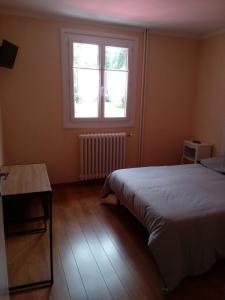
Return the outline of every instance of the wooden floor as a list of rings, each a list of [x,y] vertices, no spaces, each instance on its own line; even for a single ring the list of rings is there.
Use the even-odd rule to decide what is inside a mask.
[[[56,186],[53,195],[54,257],[54,274],[55,280],[52,288],[44,288],[31,291],[17,293],[11,295],[11,300],[37,300],[42,299],[67,300],[72,299],[76,300],[93,299],[105,300],[110,299],[122,300],[129,299],[155,299],[182,300],[206,299],[219,300],[224,299],[225,281],[225,262],[218,264],[208,273],[198,277],[184,280],[176,290],[167,296],[163,296],[160,291],[160,277],[147,246],[148,235],[142,227],[125,208],[117,209],[113,195],[104,200],[99,197],[101,185],[77,185],[69,184]],[[8,238],[7,244],[10,284],[19,283],[39,278],[46,279],[48,267],[48,249],[45,245],[47,241],[45,234],[35,234],[31,236],[24,236]]]

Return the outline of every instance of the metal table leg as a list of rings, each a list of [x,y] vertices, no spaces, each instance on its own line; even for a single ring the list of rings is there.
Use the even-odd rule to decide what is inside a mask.
[[[34,282],[27,284],[19,285],[10,287],[9,289],[10,293],[28,289],[36,287],[44,287],[49,286],[53,284],[53,254],[52,235],[52,193],[50,192],[43,194],[43,197],[47,197],[44,200],[46,199],[48,204],[49,218],[49,244],[50,258],[49,256],[50,262],[50,279],[46,280],[38,281],[39,282]]]

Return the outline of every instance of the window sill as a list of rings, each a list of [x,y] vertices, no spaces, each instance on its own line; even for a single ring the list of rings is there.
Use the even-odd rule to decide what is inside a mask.
[[[76,121],[64,121],[64,128],[113,128],[130,127],[134,127],[134,122],[129,120],[122,120],[116,119],[118,120],[113,119],[115,120],[99,121],[88,120]]]

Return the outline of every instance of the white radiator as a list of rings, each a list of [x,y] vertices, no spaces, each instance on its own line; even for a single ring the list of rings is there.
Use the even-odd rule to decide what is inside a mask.
[[[125,167],[126,138],[126,133],[92,133],[90,134],[80,134],[80,161],[81,159],[80,168],[80,176],[81,180],[87,180],[92,179],[103,178],[107,176],[111,171]]]

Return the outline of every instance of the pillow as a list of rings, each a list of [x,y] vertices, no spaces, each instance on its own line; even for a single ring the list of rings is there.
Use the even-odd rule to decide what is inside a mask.
[[[219,157],[215,157],[204,159],[203,159],[199,162],[204,166],[220,173],[225,174],[225,156],[217,156]]]

